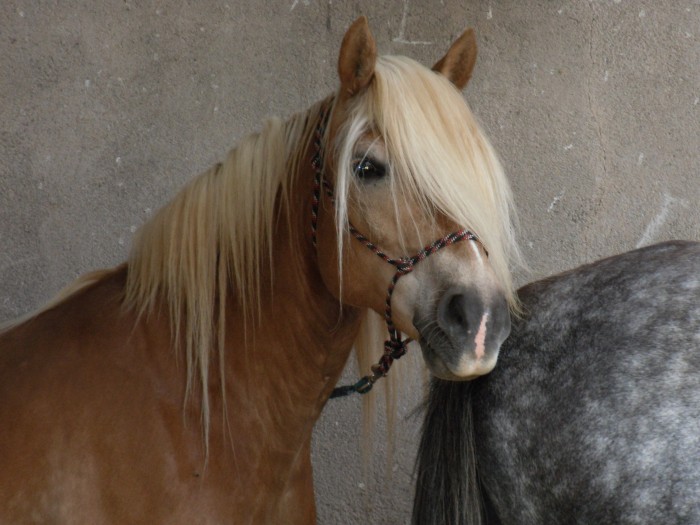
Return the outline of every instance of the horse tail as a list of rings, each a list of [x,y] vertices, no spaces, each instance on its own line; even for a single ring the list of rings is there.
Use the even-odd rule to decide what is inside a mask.
[[[481,490],[478,482],[472,410],[472,382],[443,381],[435,379],[431,385],[421,439],[415,465],[416,485],[412,519],[412,525],[481,525],[485,523],[482,508]]]

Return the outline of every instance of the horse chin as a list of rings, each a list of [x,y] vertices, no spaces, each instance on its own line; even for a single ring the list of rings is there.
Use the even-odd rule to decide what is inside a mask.
[[[498,352],[494,352],[490,355],[479,358],[472,357],[471,352],[461,352],[462,355],[458,358],[448,359],[443,359],[440,354],[443,353],[455,354],[454,350],[450,349],[445,352],[438,352],[426,339],[420,338],[420,344],[423,357],[432,375],[440,379],[452,381],[469,381],[475,379],[492,371],[496,364],[497,360]]]

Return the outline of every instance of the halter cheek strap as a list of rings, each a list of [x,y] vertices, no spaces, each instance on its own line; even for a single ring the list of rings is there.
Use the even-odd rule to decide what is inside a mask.
[[[391,299],[398,280],[403,276],[411,273],[417,264],[436,252],[459,241],[466,240],[480,241],[476,235],[465,229],[448,234],[425,247],[412,257],[391,258],[350,223],[349,230],[353,237],[383,260],[397,269],[387,289],[384,315],[389,337],[384,343],[384,352],[379,361],[371,367],[371,374],[365,376],[355,383],[335,388],[330,397],[341,397],[355,392],[361,394],[369,392],[378,379],[387,375],[394,361],[406,353],[408,344],[413,340],[409,338],[403,339],[393,323]],[[311,219],[311,235],[313,246],[317,247],[317,223],[322,188],[333,204],[335,204],[333,188],[330,182],[323,178],[322,141],[328,116],[324,107],[321,112],[314,139],[315,154],[312,160],[312,166],[315,173],[313,189]]]

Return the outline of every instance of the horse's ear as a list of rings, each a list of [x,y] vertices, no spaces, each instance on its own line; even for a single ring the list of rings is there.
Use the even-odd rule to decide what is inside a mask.
[[[474,30],[469,28],[453,43],[443,58],[438,61],[431,69],[447,77],[458,89],[462,90],[467,84],[471,77],[476,60],[477,54],[477,45]]]
[[[351,96],[356,94],[368,85],[373,76],[377,53],[375,41],[369,29],[368,21],[365,16],[360,16],[348,29],[343,39],[339,55],[338,69],[342,92]]]

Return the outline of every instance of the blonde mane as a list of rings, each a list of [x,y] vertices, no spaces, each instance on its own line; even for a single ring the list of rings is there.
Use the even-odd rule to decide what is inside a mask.
[[[193,180],[147,224],[138,231],[128,262],[126,303],[141,315],[147,314],[163,299],[168,306],[174,341],[184,348],[187,365],[186,400],[197,383],[202,393],[202,417],[204,432],[207,437],[210,417],[208,392],[209,364],[214,357],[218,358],[222,377],[223,371],[227,300],[232,291],[246,319],[260,313],[261,268],[271,268],[274,224],[280,213],[285,213],[293,180],[315,128],[322,101],[305,112],[294,115],[286,123],[277,118],[268,119],[260,133],[251,134],[229,153],[225,160]]]

